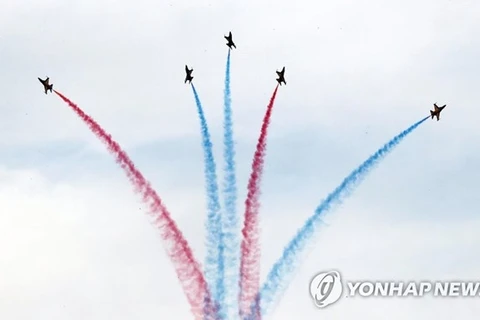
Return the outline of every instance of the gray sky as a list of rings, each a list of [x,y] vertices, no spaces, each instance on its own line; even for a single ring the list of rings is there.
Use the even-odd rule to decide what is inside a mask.
[[[338,1],[213,2],[201,1],[12,1],[0,0],[0,115],[0,319],[191,319],[189,306],[159,237],[138,197],[105,148],[63,102],[54,95],[45,96],[37,77],[49,76],[56,89],[65,94],[99,122],[122,145],[157,190],[193,248],[199,261],[204,257],[205,196],[199,126],[191,89],[183,84],[185,63],[194,68],[194,80],[211,128],[217,163],[221,169],[223,83],[227,50],[223,36],[231,30],[238,49],[232,52],[232,89],[239,189],[239,213],[243,213],[247,179],[263,113],[276,83],[274,71],[285,65],[287,85],[279,90],[272,119],[261,200],[262,281],[288,241],[326,195],[340,183],[342,179],[386,141],[427,114],[433,103],[447,104],[440,122],[428,120],[377,167],[342,207],[329,213],[310,250],[270,319],[317,319],[323,316],[334,319],[478,319],[479,299],[455,298],[346,298],[323,310],[316,309],[309,295],[309,280],[319,271],[337,269],[347,280],[474,280],[480,278],[478,192],[480,151],[476,104],[480,99],[476,78],[480,70],[479,2],[466,0]]]

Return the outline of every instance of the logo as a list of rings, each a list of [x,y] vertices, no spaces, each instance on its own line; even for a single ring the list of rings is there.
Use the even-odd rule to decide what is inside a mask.
[[[341,296],[343,288],[340,273],[336,271],[331,271],[327,272],[323,272],[318,274],[311,280],[310,285],[310,294],[315,304],[319,308],[324,308],[338,301]]]
[[[342,280],[339,271],[331,271],[318,273],[310,282],[310,294],[317,308],[325,308],[339,300],[345,288],[346,297],[353,298],[360,297],[364,298],[375,297],[423,297],[428,295],[435,297],[475,297],[480,298],[480,281],[474,281],[398,281],[366,280],[358,281],[346,280]]]

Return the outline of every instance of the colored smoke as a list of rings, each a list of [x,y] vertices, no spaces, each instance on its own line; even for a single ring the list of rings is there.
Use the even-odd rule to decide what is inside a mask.
[[[204,319],[204,301],[210,301],[210,297],[206,283],[199,264],[193,256],[193,253],[188,244],[159,197],[150,184],[137,169],[129,157],[104,129],[75,104],[59,92],[54,91],[57,95],[69,105],[73,110],[88,126],[93,133],[106,145],[108,149],[115,157],[116,161],[122,168],[133,185],[137,193],[141,193],[143,200],[150,208],[150,212],[154,219],[154,224],[160,229],[162,238],[166,243],[166,249],[175,267],[175,270],[190,304],[193,313],[197,319]],[[212,303],[209,303],[208,313],[213,313]]]
[[[307,243],[315,232],[321,221],[322,214],[331,209],[333,205],[341,204],[343,200],[350,195],[372,169],[410,133],[413,131],[429,117],[425,117],[392,139],[371,156],[348,176],[342,182],[317,208],[314,213],[306,222],[296,235],[284,249],[282,256],[274,265],[269,273],[265,282],[259,294],[259,298],[250,310],[252,315],[260,302],[261,314],[264,316],[269,311],[272,304],[278,301],[281,295],[288,285],[292,274],[298,264],[298,258]]]
[[[219,249],[223,258],[221,265],[220,271],[223,277],[223,285],[219,291],[219,300],[222,318],[230,319],[238,314],[237,298],[238,296],[239,252],[240,248],[239,242],[239,224],[236,212],[237,190],[236,184],[235,161],[235,153],[233,135],[233,125],[231,103],[230,80],[230,51],[229,49],[227,58],[225,79],[224,100],[224,159],[225,163],[224,178],[224,215],[222,218],[222,240],[219,244]]]
[[[219,255],[218,245],[220,241],[221,233],[221,224],[220,207],[216,171],[216,166],[213,154],[210,134],[202,105],[194,85],[191,84],[196,104],[201,127],[202,145],[204,154],[205,174],[207,198],[207,207],[208,209],[206,225],[206,243],[207,249],[205,271],[205,277],[209,285],[210,291],[214,300],[218,299],[218,287],[221,286],[222,277],[218,269],[218,264],[221,259]]]
[[[243,237],[241,245],[240,280],[240,292],[239,296],[240,304],[240,316],[242,317],[248,313],[257,293],[259,289],[260,265],[259,223],[259,213],[260,203],[259,199],[261,194],[260,189],[261,178],[263,173],[264,161],[266,150],[268,129],[273,108],[278,88],[278,84],[273,93],[267,108],[262,124],[252,164],[252,170],[248,184],[248,191],[245,203],[244,224],[242,232]],[[260,309],[255,310],[256,315],[255,319],[260,320]]]

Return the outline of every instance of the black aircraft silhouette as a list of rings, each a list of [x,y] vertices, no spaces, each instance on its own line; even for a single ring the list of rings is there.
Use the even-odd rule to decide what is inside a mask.
[[[186,84],[188,80],[190,84],[193,79],[193,76],[191,75],[193,71],[193,69],[189,70],[187,65],[185,65],[185,67],[186,75],[185,82]]]
[[[232,49],[232,45],[236,50],[236,47],[232,39],[232,34],[230,31],[228,36],[224,36],[224,38],[228,41],[226,45],[231,49]]]
[[[281,85],[282,85],[282,81],[286,86],[286,82],[284,76],[285,71],[285,67],[282,67],[284,68],[280,71],[276,71],[277,75],[278,75],[278,79],[276,79],[277,82]]]
[[[446,106],[446,105],[441,106],[443,107],[438,107],[436,103],[434,103],[434,110],[430,110],[431,118],[432,120],[435,116],[437,117],[437,121],[439,121],[439,117],[440,113]]]
[[[53,84],[49,84],[49,77],[48,77],[44,80],[43,80],[40,78],[37,79],[43,84],[45,90],[45,94],[47,94],[47,92],[49,89],[51,93],[53,89]]]

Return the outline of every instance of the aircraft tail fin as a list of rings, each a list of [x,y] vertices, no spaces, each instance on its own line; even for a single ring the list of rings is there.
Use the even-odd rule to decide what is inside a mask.
[[[430,110],[431,118],[432,119],[433,119],[435,114],[434,115],[434,111]]]

